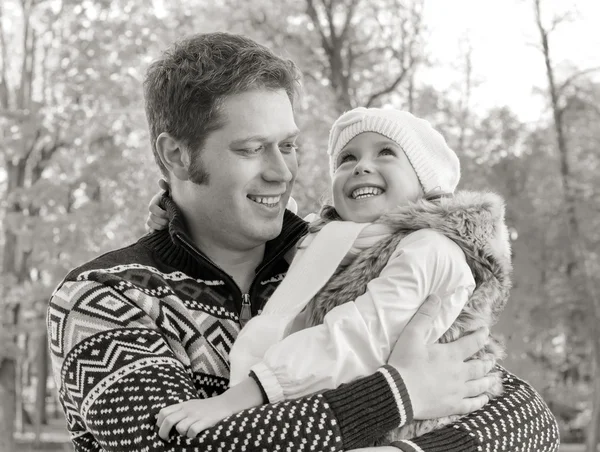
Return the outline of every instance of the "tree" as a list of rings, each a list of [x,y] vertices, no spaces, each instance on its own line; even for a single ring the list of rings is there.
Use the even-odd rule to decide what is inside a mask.
[[[534,9],[536,25],[538,30],[548,85],[548,94],[553,120],[553,126],[560,163],[560,179],[563,191],[563,213],[570,245],[566,267],[567,276],[573,283],[570,287],[579,289],[578,294],[581,301],[588,304],[587,326],[590,334],[594,372],[592,415],[586,442],[588,452],[595,451],[598,443],[598,427],[600,423],[600,326],[600,301],[593,276],[592,266],[595,255],[588,252],[583,234],[578,207],[579,203],[575,181],[577,176],[573,172],[571,160],[574,153],[569,143],[568,128],[565,117],[574,97],[568,95],[570,89],[580,76],[598,68],[589,68],[571,75],[561,83],[558,82],[552,58],[550,40],[553,30],[569,16],[565,15],[553,18],[550,25],[545,25],[541,0],[534,0]]]
[[[159,36],[160,24],[153,9],[144,2],[131,0],[82,2],[74,0],[51,2],[36,0],[12,0],[0,3],[0,152],[4,170],[0,170],[0,199],[6,200],[0,205],[2,262],[0,312],[0,451],[12,451],[15,410],[17,366],[25,362],[29,347],[20,346],[17,338],[26,334],[36,344],[44,343],[45,308],[52,290],[70,269],[106,250],[130,242],[143,233],[143,210],[138,199],[148,200],[158,173],[150,155],[140,94],[144,67],[166,42],[173,41],[175,31]],[[46,373],[42,346],[38,375],[40,408],[44,409]],[[38,430],[44,416],[43,412],[36,416]],[[162,21],[176,20],[165,16]]]

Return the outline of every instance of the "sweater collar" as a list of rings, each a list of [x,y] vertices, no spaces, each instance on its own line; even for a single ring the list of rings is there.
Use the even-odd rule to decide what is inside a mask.
[[[167,230],[157,231],[146,236],[142,239],[156,254],[160,261],[193,276],[208,267],[223,271],[213,262],[194,244],[189,233],[182,213],[176,204],[169,195],[165,194],[159,203],[167,212],[169,222]],[[265,254],[258,270],[267,265],[273,260],[293,247],[300,238],[306,234],[308,227],[306,222],[288,210],[284,212],[282,232],[276,238],[267,242],[265,248]]]

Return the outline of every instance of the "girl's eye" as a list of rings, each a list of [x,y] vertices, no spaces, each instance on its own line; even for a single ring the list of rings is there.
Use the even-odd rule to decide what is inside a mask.
[[[356,157],[353,155],[348,153],[340,156],[338,160],[338,165],[340,165],[344,163],[356,160]]]
[[[395,151],[389,148],[384,148],[380,151],[379,155],[390,155],[394,156],[396,155]]]

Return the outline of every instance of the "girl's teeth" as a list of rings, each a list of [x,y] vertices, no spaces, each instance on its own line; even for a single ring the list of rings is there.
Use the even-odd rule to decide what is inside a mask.
[[[351,195],[353,199],[359,199],[371,197],[376,196],[382,193],[384,191],[383,190],[377,187],[365,187],[354,190]]]

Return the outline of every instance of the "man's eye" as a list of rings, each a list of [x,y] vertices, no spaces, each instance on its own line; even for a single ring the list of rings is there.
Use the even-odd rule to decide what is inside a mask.
[[[285,143],[279,146],[282,152],[290,153],[298,150],[298,145],[297,145],[294,143]]]
[[[241,149],[240,152],[247,154],[255,154],[260,152],[263,150],[264,146],[261,145],[261,146],[254,148],[249,148]]]
[[[390,148],[384,148],[380,151],[379,155],[390,155],[394,156],[396,155],[395,151]]]

